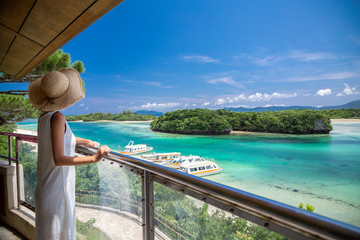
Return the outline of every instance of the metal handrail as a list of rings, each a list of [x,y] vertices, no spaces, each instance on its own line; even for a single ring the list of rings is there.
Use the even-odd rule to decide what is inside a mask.
[[[119,164],[119,166],[141,175],[146,178],[143,183],[148,183],[154,181],[210,204],[227,211],[233,214],[267,228],[272,231],[293,239],[360,239],[360,228],[335,220],[272,200],[234,188],[215,182],[194,176],[143,160],[114,152],[110,152],[105,158],[111,161]],[[91,147],[76,147],[76,152],[87,155],[96,153],[97,148]],[[31,140],[36,141],[36,136],[26,135],[22,134],[0,133],[0,135],[14,136],[18,139]],[[153,192],[152,184],[150,184],[149,190]]]
[[[233,214],[253,222],[286,236],[293,238],[306,239],[310,238],[315,239],[360,239],[360,228],[332,219],[269,199],[215,182],[202,178],[194,176],[147,161],[114,152],[112,152],[105,158],[128,167],[132,170],[140,170],[150,172],[153,176],[153,180],[183,192],[186,194],[186,190],[195,191],[199,193],[199,195],[192,196],[216,206],[232,213]],[[92,147],[77,147],[77,152],[88,154],[94,154],[96,148]],[[173,183],[179,185],[174,187]]]

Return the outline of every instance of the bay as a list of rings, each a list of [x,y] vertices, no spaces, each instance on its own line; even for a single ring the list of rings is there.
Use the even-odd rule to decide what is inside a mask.
[[[149,123],[94,122],[69,122],[75,136],[91,139],[107,145],[117,152],[119,145],[123,147],[132,139],[135,143],[145,143],[153,146],[156,152],[180,152],[184,155],[198,155],[216,162],[224,170],[219,174],[205,177],[208,179],[284,203],[298,207],[300,202],[315,206],[315,213],[327,216],[360,227],[360,122],[332,122],[334,129],[329,135],[295,135],[251,133],[222,136],[200,136],[162,133],[150,131]],[[18,123],[18,129],[36,130],[36,123],[32,122]]]

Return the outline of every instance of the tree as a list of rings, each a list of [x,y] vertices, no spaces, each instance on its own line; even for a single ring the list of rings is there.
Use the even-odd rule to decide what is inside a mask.
[[[15,96],[15,95],[0,94],[0,126],[6,124],[13,124],[17,122],[21,121],[27,118],[36,118],[39,114],[40,112],[32,106],[29,100],[29,99],[19,95]]]
[[[72,67],[78,71],[79,73],[83,73],[85,70],[84,65],[82,61],[76,61],[71,65],[71,58],[69,53],[65,53],[60,49],[53,54],[36,67],[26,75],[20,79],[15,78],[5,73],[1,73],[0,78],[0,83],[22,83],[27,82],[29,83],[45,74],[45,73],[58,70],[62,68],[68,67]],[[1,91],[0,93],[26,95],[28,91],[14,90],[8,91]]]
[[[21,121],[27,118],[36,118],[40,112],[33,107],[30,102],[28,98],[26,97],[27,91],[19,90],[9,90],[5,91],[0,91],[0,126],[7,124],[13,124],[19,121]],[[69,53],[65,53],[61,50],[59,50],[45,60],[26,75],[22,79],[17,79],[5,73],[0,73],[0,83],[29,83],[38,78],[42,76],[46,73],[52,71],[58,70],[62,68],[69,67],[71,63],[71,58]],[[80,73],[84,72],[85,70],[83,62],[79,61],[75,61],[71,66],[74,68]],[[15,125],[11,125],[12,129]],[[85,86],[84,81],[82,86]]]

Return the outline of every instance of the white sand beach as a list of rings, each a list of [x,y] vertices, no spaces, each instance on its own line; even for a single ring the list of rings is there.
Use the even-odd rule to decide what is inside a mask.
[[[23,134],[29,135],[33,135],[37,136],[37,132],[35,131],[27,130],[19,129],[15,129],[14,133]]]
[[[343,122],[347,122],[351,123],[349,122],[359,123],[360,121],[360,119],[331,119],[330,118],[331,122],[337,123],[335,122],[341,122],[339,123]]]

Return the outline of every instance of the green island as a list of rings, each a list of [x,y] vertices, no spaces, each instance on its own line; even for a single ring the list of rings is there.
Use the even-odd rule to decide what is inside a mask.
[[[70,115],[66,116],[66,120],[69,121],[82,121],[86,122],[95,121],[105,120],[114,121],[147,121],[156,119],[156,116],[152,115],[142,115],[135,113],[137,112],[133,113],[132,112],[128,110],[121,113],[114,114],[98,112],[96,113],[91,113],[84,115]]]
[[[217,110],[199,109],[186,109],[169,112],[151,122],[150,126],[153,131],[157,131],[170,133],[215,135],[218,134],[228,134],[232,131],[264,132],[273,133],[300,134],[328,134],[332,129],[330,118],[360,118],[360,109],[321,110],[290,110],[271,112],[235,112],[222,109]]]
[[[189,109],[179,110],[171,112],[167,112],[166,114],[159,117],[150,123],[151,129],[155,131],[158,131],[170,133],[195,134],[213,134],[211,135],[220,134],[228,134],[232,131],[232,127],[228,121],[215,110],[199,109]]]

